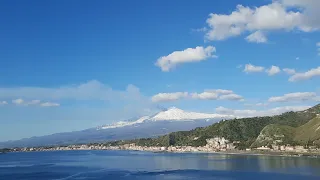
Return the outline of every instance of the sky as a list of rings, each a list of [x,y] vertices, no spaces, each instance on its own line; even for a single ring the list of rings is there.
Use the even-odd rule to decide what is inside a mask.
[[[320,0],[241,0],[214,0],[186,1],[156,0],[152,1],[96,0],[87,1],[81,0],[52,0],[44,1],[2,0],[0,6],[0,141],[12,140],[61,132],[80,130],[144,115],[149,115],[173,106],[188,111],[249,116],[273,115],[288,111],[303,110],[320,102],[320,20]]]

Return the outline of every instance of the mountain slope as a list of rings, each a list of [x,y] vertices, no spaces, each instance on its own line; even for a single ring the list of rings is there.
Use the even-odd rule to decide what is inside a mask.
[[[202,113],[188,112],[175,108],[171,108],[165,111],[162,111],[151,117],[146,116],[133,120],[123,121],[108,125],[104,125],[96,128],[92,128],[81,131],[70,132],[53,134],[51,135],[37,137],[27,138],[16,141],[0,142],[0,148],[7,147],[15,147],[38,146],[56,145],[75,144],[81,143],[102,142],[116,140],[122,140],[146,137],[155,137],[177,131],[182,131],[194,129],[194,128],[207,126],[222,119],[224,117],[230,117],[228,116],[221,116],[214,114],[206,114]]]
[[[275,124],[272,124],[265,127],[261,132],[256,140],[252,145],[252,147],[266,146],[274,144],[281,145],[285,145],[289,144],[294,145],[320,145],[320,117],[318,116],[317,116],[305,124],[295,128],[294,127]]]
[[[269,129],[270,131],[269,135],[275,132],[283,132],[286,136],[290,136],[292,129],[304,127],[305,131],[310,130],[310,127],[316,128],[316,123],[312,120],[317,121],[317,116],[320,112],[320,105],[318,105],[304,111],[296,112],[290,112],[284,113],[280,115],[269,117],[259,117],[236,119],[225,121],[221,121],[207,127],[201,128],[197,128],[190,131],[175,132],[158,138],[153,139],[133,140],[129,142],[134,142],[140,145],[159,145],[163,146],[176,145],[181,145],[202,146],[206,145],[206,139],[218,136],[223,137],[231,141],[239,141],[238,148],[243,149],[249,147],[254,143],[261,132],[265,127],[272,124],[276,126],[269,126],[264,132],[268,133]],[[311,136],[317,138],[318,134]],[[302,136],[297,136],[297,138],[302,138]],[[318,132],[317,129],[313,132]],[[305,124],[309,122],[311,124]]]

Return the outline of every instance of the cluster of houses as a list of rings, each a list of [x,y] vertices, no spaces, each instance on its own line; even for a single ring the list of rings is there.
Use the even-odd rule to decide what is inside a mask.
[[[128,144],[112,146],[102,144],[88,145],[72,145],[68,146],[46,147],[22,148],[15,148],[10,151],[48,151],[71,150],[131,150],[140,151],[163,152],[212,152],[231,151],[235,151],[236,145],[241,142],[235,141],[231,142],[223,137],[213,137],[215,138],[206,139],[207,144],[204,146],[195,147],[189,146],[174,146],[164,147],[152,146],[154,147],[146,146],[139,146],[135,144]],[[262,151],[285,152],[296,152],[300,153],[311,152],[320,152],[316,147],[312,147],[306,148],[304,146],[276,145],[270,146],[262,146],[257,148],[251,149],[246,149],[246,151]]]

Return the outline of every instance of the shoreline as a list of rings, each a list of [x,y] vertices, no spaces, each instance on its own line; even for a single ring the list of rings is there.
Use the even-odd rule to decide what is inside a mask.
[[[5,154],[19,152],[19,153],[36,152],[40,152],[61,151],[129,151],[144,152],[148,152],[158,154],[156,153],[171,154],[209,154],[226,155],[247,156],[262,156],[281,157],[301,157],[316,158],[320,158],[320,153],[304,152],[305,153],[293,152],[284,152],[272,151],[274,152],[268,151],[262,151],[264,152],[258,151],[253,151],[249,152],[245,151],[206,151],[158,151],[144,150],[124,149],[51,149],[49,150],[42,150],[22,151],[11,151],[4,153],[0,153],[1,154]]]

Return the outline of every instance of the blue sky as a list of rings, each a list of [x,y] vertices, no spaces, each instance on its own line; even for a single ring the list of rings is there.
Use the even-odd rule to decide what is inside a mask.
[[[319,14],[320,3],[316,0],[283,0],[275,1],[263,0],[259,1],[245,0],[240,2],[235,0],[225,1],[221,0],[183,1],[129,1],[117,0],[103,1],[99,0],[87,1],[76,0],[29,1],[7,0],[0,3],[0,96],[0,141],[88,128],[137,116],[155,113],[163,107],[175,106],[184,110],[211,113],[225,113],[245,115],[249,116],[281,113],[288,110],[299,110],[319,103],[320,89],[320,20],[316,18]]]

